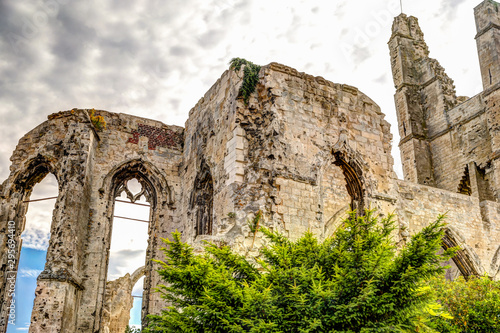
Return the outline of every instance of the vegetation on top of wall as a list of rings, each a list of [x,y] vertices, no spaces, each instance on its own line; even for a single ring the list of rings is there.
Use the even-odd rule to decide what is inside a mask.
[[[95,116],[95,110],[94,108],[88,112],[91,112],[89,113],[90,119],[92,123],[96,130],[100,131],[106,129],[106,122],[103,116],[99,115]]]
[[[255,90],[259,79],[258,75],[261,68],[261,66],[255,64],[242,58],[233,58],[230,62],[230,69],[234,70],[235,72],[239,72],[242,66],[244,66],[244,71],[243,82],[241,86],[239,91],[239,95],[243,97],[245,105],[249,105],[248,104],[250,96]]]
[[[253,222],[252,229],[263,233],[269,242],[261,250],[256,265],[242,255],[233,252],[230,247],[207,243],[204,254],[196,254],[190,245],[181,241],[181,233],[175,232],[171,240],[165,239],[165,261],[154,260],[161,265],[158,272],[164,282],[157,290],[169,305],[159,314],[148,316],[150,325],[143,332],[276,332],[366,332],[437,332],[427,325],[434,316],[450,317],[437,302],[431,288],[426,285],[426,279],[444,272],[441,262],[454,255],[456,249],[447,249],[443,255],[437,254],[444,233],[442,217],[413,236],[399,252],[391,237],[396,225],[392,216],[380,219],[373,211],[366,211],[365,216],[357,216],[353,211],[332,236],[320,242],[310,231],[295,241]]]

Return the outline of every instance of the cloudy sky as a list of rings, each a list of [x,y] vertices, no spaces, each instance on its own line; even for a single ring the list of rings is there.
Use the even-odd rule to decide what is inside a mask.
[[[20,138],[43,121],[52,113],[73,108],[95,108],[136,115],[159,120],[167,124],[184,125],[189,111],[224,71],[232,57],[241,57],[262,65],[279,62],[313,75],[319,75],[331,81],[356,86],[380,105],[392,127],[396,173],[402,178],[397,147],[396,118],[393,100],[394,91],[387,44],[391,31],[392,18],[400,13],[399,0],[322,0],[266,0],[153,0],[149,1],[115,0],[85,1],[57,0],[0,0],[0,161],[0,182],[8,177],[11,154]],[[473,9],[480,0],[403,0],[403,12],[418,17],[433,58],[438,59],[456,85],[458,95],[472,96],[482,90],[474,38],[475,32]],[[39,227],[24,236],[27,244],[38,251],[46,246]],[[40,216],[32,218],[36,225],[49,224],[52,204],[40,209]],[[52,195],[50,180],[37,192],[40,197]],[[117,263],[114,274],[121,274],[122,269]],[[142,254],[133,252],[128,255],[139,258]]]
[[[275,61],[338,83],[346,83],[357,87],[377,102],[393,125],[394,145],[398,143],[393,102],[393,88],[387,43],[393,17],[399,14],[399,0],[316,1],[286,0],[263,1],[259,0],[222,0],[218,1],[196,0],[141,1],[121,0],[82,1],[60,0],[0,0],[0,131],[2,138],[0,145],[0,180],[8,177],[9,157],[21,136],[45,120],[50,113],[73,108],[96,108],[153,118],[168,124],[183,125],[190,109],[220,76],[232,57],[242,57],[262,65]],[[458,94],[471,96],[480,91],[480,78],[474,38],[475,33],[473,8],[480,0],[403,0],[403,12],[418,17],[433,57],[438,59],[455,82]],[[399,161],[397,149],[394,157]]]

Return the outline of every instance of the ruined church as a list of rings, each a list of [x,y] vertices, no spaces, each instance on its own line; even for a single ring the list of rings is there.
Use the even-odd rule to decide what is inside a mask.
[[[264,240],[251,232],[246,222],[262,210],[261,224],[295,239],[309,229],[322,239],[332,234],[349,208],[376,208],[382,215],[395,211],[399,227],[395,241],[402,244],[441,213],[448,212],[446,235],[443,241],[443,249],[457,245],[462,248],[452,262],[454,273],[466,276],[484,274],[500,280],[500,4],[492,0],[485,0],[474,9],[477,30],[476,41],[484,91],[473,97],[457,97],[453,83],[438,62],[431,58],[416,18],[402,14],[395,18],[389,43],[404,179],[399,181],[393,171],[390,127],[376,103],[356,88],[309,75],[275,62],[260,68],[256,90],[246,103],[239,93],[244,71],[227,70],[190,111],[184,128],[126,114],[97,110],[96,114],[106,120],[107,128],[96,128],[88,110],[76,109],[51,114],[46,121],[22,137],[11,158],[11,173],[0,187],[0,330],[5,333],[10,301],[9,285],[16,274],[18,257],[9,258],[9,240],[13,239],[19,248],[31,189],[50,172],[58,180],[58,195],[53,215],[45,268],[38,277],[29,332],[124,332],[131,305],[131,287],[141,276],[145,276],[141,316],[159,312],[164,303],[154,288],[160,281],[153,258],[162,258],[161,242],[177,229],[197,250],[201,250],[203,240],[228,243],[241,254],[256,255]],[[144,265],[133,274],[114,281],[106,281],[115,198],[125,192],[132,202],[144,195],[150,204],[149,238]],[[128,187],[128,182],[135,178],[143,187],[136,195]]]

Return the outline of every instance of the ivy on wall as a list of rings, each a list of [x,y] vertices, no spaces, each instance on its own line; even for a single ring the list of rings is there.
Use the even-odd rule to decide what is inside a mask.
[[[239,92],[239,96],[243,97],[245,105],[248,105],[249,100],[251,93],[255,92],[256,86],[259,80],[258,76],[261,66],[255,64],[242,58],[233,58],[230,62],[230,69],[234,70],[235,72],[239,72],[242,66],[244,66],[244,71],[243,82],[240,88]]]

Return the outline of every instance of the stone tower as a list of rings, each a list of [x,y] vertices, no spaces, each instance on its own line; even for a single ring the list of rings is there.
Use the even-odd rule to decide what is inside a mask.
[[[483,87],[486,90],[490,89],[500,82],[500,6],[497,2],[490,0],[484,1],[474,9],[477,33],[476,40],[479,58]]]
[[[455,106],[457,102],[453,81],[446,74],[444,70],[436,60],[429,57],[429,51],[418,23],[417,18],[402,14],[395,18],[389,43],[393,76],[396,89],[395,100],[399,126],[398,130],[401,138],[400,145],[405,180],[416,182],[428,185],[435,185],[435,179],[431,147],[430,143],[435,135],[447,127],[445,112]]]
[[[396,92],[395,98],[399,121],[400,143],[406,181],[397,179],[393,171],[390,126],[380,108],[373,100],[353,86],[331,82],[274,62],[260,68],[255,91],[246,103],[240,94],[245,70],[227,70],[190,111],[184,128],[126,114],[94,109],[107,123],[106,129],[95,127],[90,110],[76,109],[54,113],[47,120],[22,137],[11,158],[10,176],[0,185],[0,333],[6,332],[22,237],[32,188],[50,172],[57,178],[59,190],[51,224],[51,236],[44,269],[38,277],[29,332],[77,333],[118,332],[126,321],[131,299],[130,288],[141,274],[145,277],[142,308],[143,324],[147,314],[157,313],[167,304],[154,289],[162,282],[153,259],[163,257],[161,238],[168,238],[174,230],[179,230],[184,240],[201,252],[205,240],[227,244],[239,253],[255,257],[265,242],[260,233],[253,233],[247,222],[262,212],[261,224],[295,240],[309,229],[320,239],[332,236],[349,208],[376,208],[380,214],[396,213],[399,228],[394,232],[394,241],[401,245],[444,212],[448,212],[443,249],[458,245],[461,249],[453,259],[457,274],[467,276],[485,274],[500,280],[500,110],[498,74],[498,19],[495,2],[486,0],[476,10],[481,63],[488,70],[486,90],[471,98],[456,98],[453,83],[436,60],[431,59],[416,18],[402,14],[395,19],[389,44]],[[115,199],[123,193],[133,202],[137,199],[128,188],[128,180],[137,179],[151,207],[144,270],[114,281],[108,281],[109,255],[113,225]]]
[[[499,94],[499,23],[498,3],[491,0],[484,0],[475,10],[477,33],[476,37],[483,81],[485,91],[471,98],[465,97],[457,98],[453,82],[446,74],[443,68],[436,60],[429,57],[429,51],[416,18],[402,14],[395,18],[389,43],[393,76],[396,90],[395,100],[401,140],[399,144],[401,153],[405,180],[479,197],[481,201],[486,200],[497,200],[500,196],[500,167],[498,160],[500,150],[499,125],[499,106],[497,102]]]

